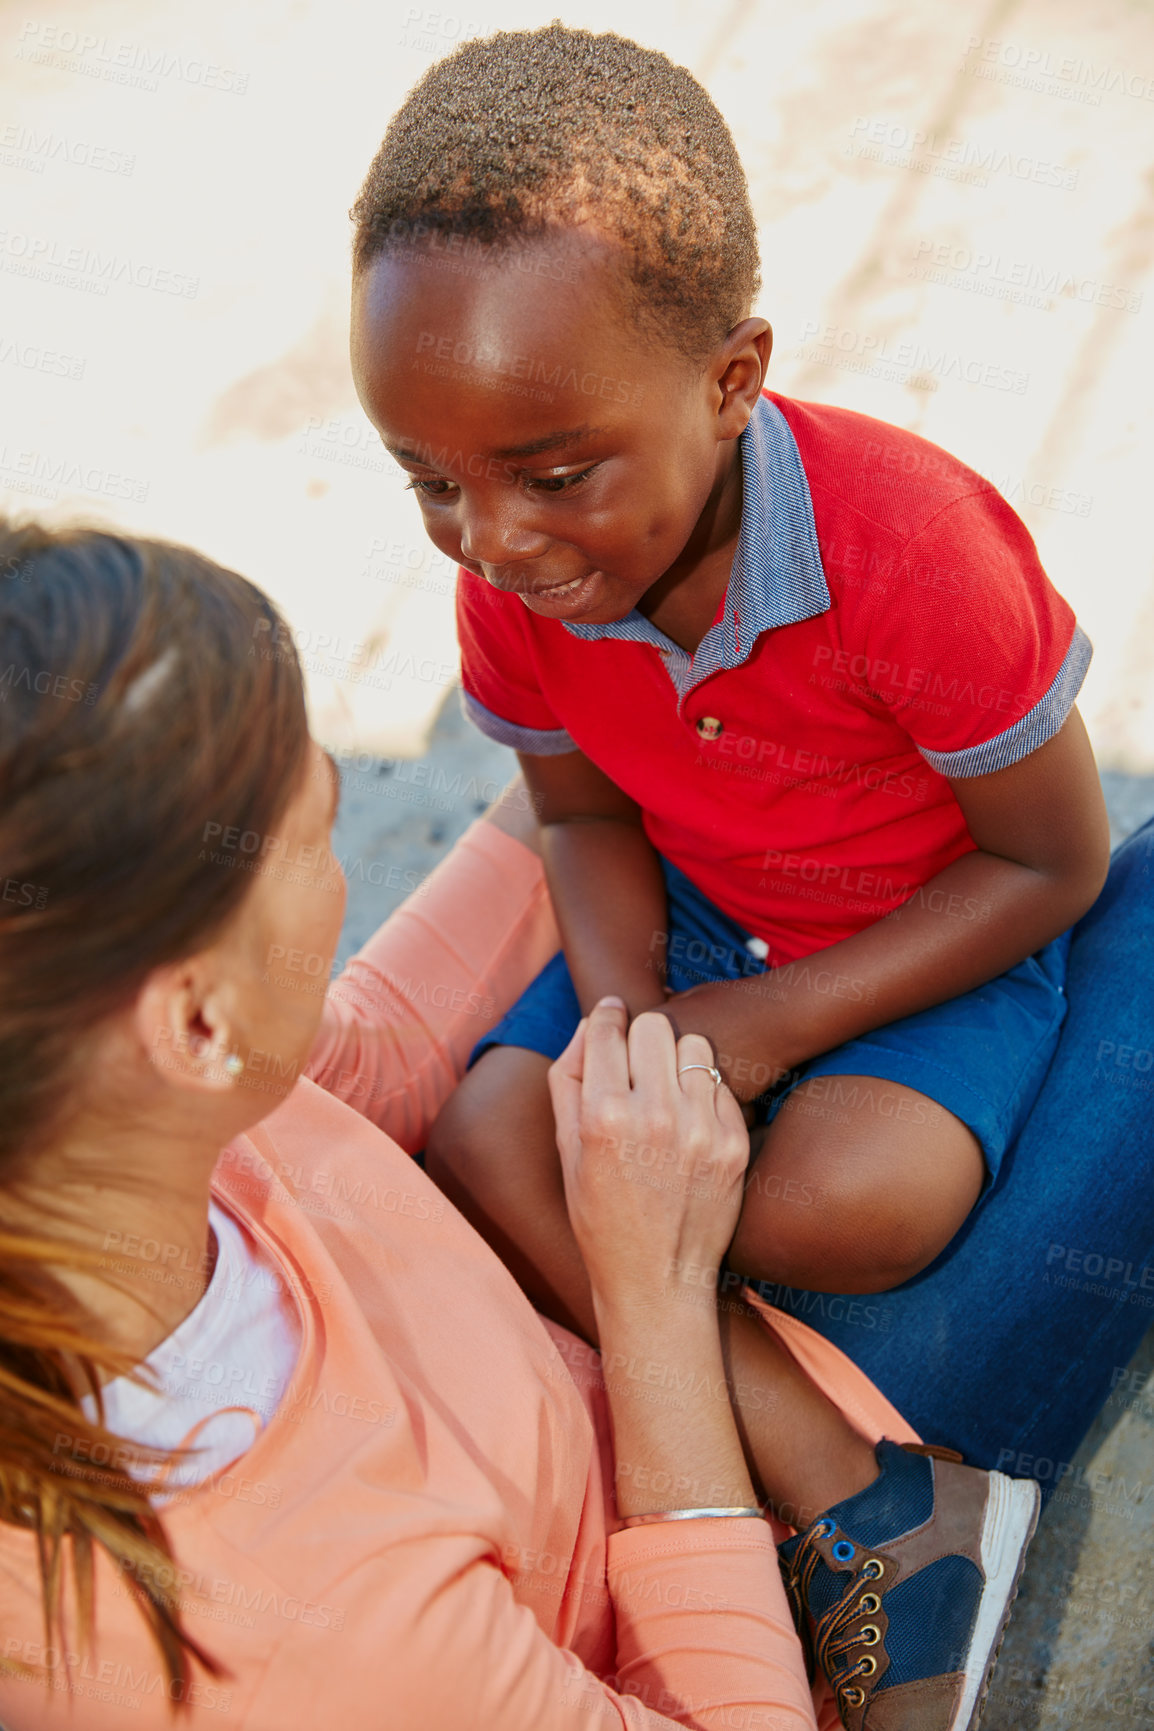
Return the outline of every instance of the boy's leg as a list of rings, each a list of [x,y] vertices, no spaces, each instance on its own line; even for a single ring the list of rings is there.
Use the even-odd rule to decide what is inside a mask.
[[[770,1105],[772,1121],[756,1154],[729,1262],[740,1273],[793,1288],[840,1294],[877,1293],[904,1285],[937,1259],[962,1229],[984,1190],[995,1185],[1005,1152],[1027,1118],[1057,1045],[1067,1006],[1064,990],[1070,936],[1066,934],[980,988],[867,1033],[815,1059]]]
[[[953,1238],[979,1197],[986,1173],[982,1150],[972,1131],[951,1112],[924,1095],[897,1082],[860,1075],[820,1075],[802,1083],[785,1099],[773,1123],[754,1140],[761,1143],[751,1166],[743,1209],[728,1259],[730,1267],[750,1277],[802,1288],[850,1294],[884,1291],[900,1285],[927,1266]]]
[[[537,1309],[584,1338],[595,1341],[591,1296],[583,1263],[568,1218],[547,1079],[551,1059],[534,1050],[504,1045],[489,1047],[467,1073],[437,1118],[425,1150],[426,1168],[431,1177],[495,1251]]]

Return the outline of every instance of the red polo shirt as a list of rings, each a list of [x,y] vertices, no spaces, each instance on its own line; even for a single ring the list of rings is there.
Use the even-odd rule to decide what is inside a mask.
[[[1092,652],[1069,607],[1048,582],[1027,529],[990,484],[928,441],[854,412],[765,394],[742,437],[743,522],[728,591],[717,619],[692,658],[636,611],[611,625],[578,625],[536,617],[514,596],[462,571],[457,584],[465,709],[487,734],[524,752],[552,754],[579,749],[640,805],[651,842],[747,931],[767,941],[773,966],[800,958],[860,930],[904,902],[941,869],[974,846],[948,779],[982,774],[1015,763],[1057,732],[1074,702]],[[980,918],[980,908],[948,910]]]

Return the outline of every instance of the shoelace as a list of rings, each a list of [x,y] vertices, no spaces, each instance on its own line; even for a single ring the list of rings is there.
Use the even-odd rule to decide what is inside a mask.
[[[874,1629],[875,1645],[879,1635],[874,1625],[846,1636],[846,1626],[862,1615],[870,1581],[878,1579],[883,1571],[876,1559],[867,1556],[861,1567],[851,1576],[842,1597],[812,1627],[808,1607],[809,1588],[818,1565],[825,1562],[815,1543],[834,1529],[829,1522],[819,1521],[803,1536],[787,1573],[786,1586],[796,1626],[801,1636],[811,1682],[816,1664],[836,1692],[839,1714],[848,1706],[860,1706],[865,1698],[863,1690],[854,1683],[856,1678],[874,1674],[877,1662],[868,1654],[861,1654],[856,1663],[834,1676],[833,1668],[850,1655],[868,1629]]]

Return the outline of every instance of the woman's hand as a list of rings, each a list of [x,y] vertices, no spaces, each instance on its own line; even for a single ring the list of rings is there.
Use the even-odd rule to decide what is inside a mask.
[[[741,1204],[749,1141],[740,1109],[725,1085],[717,1086],[706,1069],[683,1067],[713,1063],[709,1043],[696,1033],[677,1041],[667,1017],[657,1011],[638,1016],[625,1033],[625,1004],[612,998],[598,1003],[549,1073],[569,1214],[590,1278],[613,1428],[619,1514],[627,1515],[682,1508],[753,1506],[753,1490],[735,1423],[719,1334],[715,1295],[701,1284],[702,1270],[717,1268],[733,1234]]]
[[[669,1019],[661,1013],[642,1013],[626,1031],[626,1011],[620,1000],[605,999],[596,1006],[548,1073],[569,1213],[597,1302],[649,1304],[679,1267],[717,1268],[733,1235],[742,1200],[750,1142],[741,1111],[727,1086],[716,1086],[706,1068],[683,1069],[688,1065],[709,1066],[714,1062],[708,1041],[694,1033],[676,1041]]]

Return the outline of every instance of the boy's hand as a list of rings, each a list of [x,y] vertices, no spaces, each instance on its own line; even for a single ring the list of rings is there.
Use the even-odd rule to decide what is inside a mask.
[[[776,1001],[770,975],[731,981],[706,982],[667,996],[663,1011],[678,1036],[697,1034],[708,1040],[715,1055],[711,1061],[720,1069],[731,1091],[739,1101],[753,1100],[789,1074],[789,1066],[778,1061],[766,1026],[771,1005]]]

